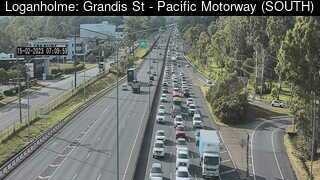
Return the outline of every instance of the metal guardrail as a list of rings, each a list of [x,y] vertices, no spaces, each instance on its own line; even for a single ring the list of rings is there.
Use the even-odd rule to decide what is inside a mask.
[[[25,160],[37,150],[55,134],[60,130],[73,118],[81,112],[86,108],[96,102],[102,97],[113,89],[117,85],[117,81],[107,88],[102,90],[79,107],[64,118],[58,123],[46,131],[38,137],[31,142],[25,147],[14,155],[9,159],[0,165],[0,180],[2,180],[8,175]],[[76,94],[80,90],[84,87],[97,80],[105,74],[102,74],[80,86],[75,90],[74,89],[67,94],[61,95],[66,98],[69,97],[69,98]],[[159,36],[155,41],[151,48],[148,50],[146,54],[150,53],[157,41],[159,40]],[[59,105],[59,101],[51,103],[51,105],[56,107]],[[119,82],[123,82],[127,77],[126,75],[120,79],[119,78]],[[137,69],[140,70],[141,66]],[[47,110],[51,108],[45,109]]]

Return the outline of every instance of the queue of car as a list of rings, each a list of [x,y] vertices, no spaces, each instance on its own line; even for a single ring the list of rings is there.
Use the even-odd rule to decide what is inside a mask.
[[[160,104],[157,111],[156,120],[157,123],[166,123],[165,116],[170,113],[169,121],[173,121],[175,131],[176,163],[176,167],[175,180],[188,180],[193,179],[189,172],[190,158],[188,147],[188,138],[186,134],[186,125],[185,121],[190,120],[195,131],[194,133],[197,141],[197,136],[199,139],[199,130],[203,126],[201,114],[196,105],[194,100],[191,96],[192,83],[184,73],[178,71],[179,64],[175,60],[165,65],[164,76],[162,84],[162,93],[160,97]],[[166,132],[160,129],[156,131],[153,147],[153,158],[164,158],[166,153]],[[150,172],[150,179],[154,180],[162,179],[162,167],[161,163],[153,163]],[[171,111],[166,110],[164,103],[170,103],[171,107]],[[187,109],[187,114],[183,114],[183,109]]]

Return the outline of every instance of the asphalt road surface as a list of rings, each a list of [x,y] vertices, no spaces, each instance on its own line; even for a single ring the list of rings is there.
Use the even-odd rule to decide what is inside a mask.
[[[283,137],[285,133],[285,128],[292,122],[286,117],[277,117],[261,123],[257,127],[254,133],[251,146],[252,152],[252,162],[253,180],[295,180],[296,178],[294,173],[292,169],[283,143]]]
[[[161,163],[162,165],[165,180],[175,180],[176,162],[176,150],[175,131],[173,119],[171,117],[172,99],[172,95],[168,93],[169,102],[165,103],[161,102],[159,104],[165,105],[166,111],[167,113],[165,117],[166,123],[164,124],[160,124],[154,121],[152,124],[151,130],[150,137],[145,140],[150,142],[149,143],[145,142],[147,145],[143,146],[149,149],[141,155],[139,163],[137,167],[136,172],[135,180],[149,179],[150,170],[152,163],[157,162]],[[180,63],[182,64],[181,68],[178,68],[178,72],[175,73],[179,75],[179,71],[184,72],[185,76],[187,77],[188,81],[193,83],[192,90],[192,96],[196,103],[197,107],[200,111],[202,115],[204,122],[204,129],[215,129],[213,124],[209,117],[209,112],[207,107],[203,96],[199,87],[200,83],[202,85],[203,81],[199,82],[199,76],[193,72],[192,68],[184,66],[187,64],[184,60]],[[195,144],[194,129],[193,131],[191,117],[187,117],[186,112],[186,106],[187,105],[183,104],[183,116],[186,117],[185,122],[186,128],[186,132],[188,139],[188,145],[189,153],[191,160],[191,164],[189,170],[193,178],[198,180],[202,179],[200,165],[199,154]],[[220,175],[219,179],[234,180],[240,179],[239,178],[238,174],[235,170],[233,164],[231,160],[228,152],[224,145],[222,145],[221,150],[222,164],[220,168]],[[162,159],[156,159],[152,157],[152,150],[155,138],[155,134],[157,130],[164,130],[166,135],[167,141],[166,139],[165,157]],[[169,85],[169,92],[172,92],[172,87],[170,82]],[[174,47],[170,47],[171,52],[173,52]]]
[[[10,180],[33,180],[37,179],[64,180],[112,180],[116,179],[116,89],[113,90],[80,113],[65,127],[40,149],[24,162],[5,179]],[[134,94],[130,91],[119,90],[119,126],[120,137],[119,142],[120,150],[120,179],[125,180],[126,176],[129,171],[134,171],[134,167],[130,166],[131,156],[137,153],[132,151],[136,143],[137,134],[142,125],[142,121],[148,112],[149,107],[148,98],[154,94],[155,86],[152,86],[149,93],[149,87],[141,87],[141,94]],[[155,58],[159,59],[159,73],[162,63],[163,55],[160,56],[160,50],[164,55],[163,50],[158,49],[152,51],[148,56],[146,61],[142,64],[138,76],[138,80],[148,82],[148,77],[147,72],[149,68],[148,58]],[[161,37],[164,39],[168,37]]]
[[[67,78],[59,81],[49,83],[49,85],[40,89],[39,91],[30,91],[30,104],[33,105],[29,108],[38,107],[49,102],[54,98],[55,98],[62,94],[66,91],[72,89],[74,80],[74,76],[69,74]],[[0,132],[7,127],[14,124],[15,122],[19,122],[19,107],[18,100],[15,101],[5,106],[0,108]],[[77,78],[77,83],[78,85],[84,82],[84,73],[86,80],[90,79],[98,74],[98,68],[93,68],[91,69],[85,71],[87,72],[79,72]],[[22,110],[22,116],[25,120],[27,116],[27,96],[21,98]]]

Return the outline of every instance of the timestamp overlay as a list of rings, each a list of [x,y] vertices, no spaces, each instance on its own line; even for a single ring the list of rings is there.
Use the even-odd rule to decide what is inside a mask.
[[[28,55],[33,56],[47,56],[52,55],[59,56],[68,55],[68,51],[66,47],[17,47],[16,51],[17,55],[24,56]]]

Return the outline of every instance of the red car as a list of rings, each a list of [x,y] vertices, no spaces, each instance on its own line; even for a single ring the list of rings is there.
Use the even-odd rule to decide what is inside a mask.
[[[186,136],[185,131],[181,131],[177,130],[176,133],[176,139],[181,138],[185,138],[186,140]]]

